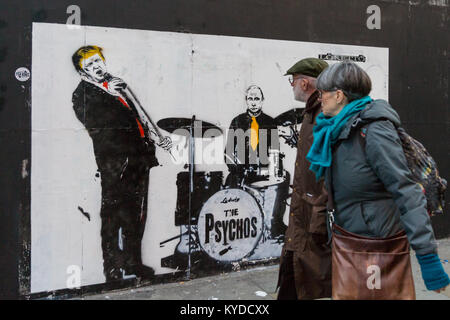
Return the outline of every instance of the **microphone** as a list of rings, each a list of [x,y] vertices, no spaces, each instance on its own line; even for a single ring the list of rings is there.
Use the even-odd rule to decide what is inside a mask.
[[[128,85],[121,79],[123,86],[119,86],[115,88],[115,91],[118,92],[123,95],[127,98],[130,96],[127,91]],[[109,73],[107,71],[104,75],[104,81],[108,82],[108,83],[114,79],[118,79],[120,78],[115,77]]]
[[[110,73],[106,72],[104,75],[104,80],[108,82],[112,80],[114,78]]]

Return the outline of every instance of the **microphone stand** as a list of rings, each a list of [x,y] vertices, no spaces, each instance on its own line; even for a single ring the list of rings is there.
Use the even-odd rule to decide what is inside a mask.
[[[127,86],[124,90],[123,88],[124,92],[131,101],[132,99],[133,104],[140,108],[140,109],[144,114],[150,123],[154,130],[160,140],[160,141],[164,139],[163,135],[161,133],[158,128],[152,120],[148,113],[147,113],[134,93],[128,85]],[[174,156],[171,151],[172,150],[168,150],[169,154],[172,156],[173,160],[177,161],[176,160]]]

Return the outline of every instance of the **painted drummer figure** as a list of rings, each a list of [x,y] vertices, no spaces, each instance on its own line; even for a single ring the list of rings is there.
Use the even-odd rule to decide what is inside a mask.
[[[266,176],[261,175],[261,168],[269,166],[269,153],[271,149],[279,150],[279,142],[277,125],[274,119],[263,112],[262,108],[264,101],[264,94],[260,87],[252,85],[247,88],[245,96],[247,111],[239,115],[232,120],[228,131],[225,160],[230,172],[226,180],[226,185],[232,187],[237,187],[245,177],[247,183],[266,179]]]
[[[135,275],[142,278],[152,277],[154,273],[153,269],[142,264],[141,244],[146,222],[149,179],[149,170],[158,164],[155,154],[155,143],[166,150],[171,148],[171,138],[158,136],[151,126],[151,122],[127,85],[122,79],[114,77],[107,72],[105,61],[101,48],[96,46],[84,46],[77,50],[72,57],[73,65],[81,77],[81,81],[73,94],[72,102],[75,115],[85,127],[92,140],[95,157],[101,179],[102,196],[101,201],[101,243],[103,254],[103,265],[106,281],[118,280],[128,275]]]

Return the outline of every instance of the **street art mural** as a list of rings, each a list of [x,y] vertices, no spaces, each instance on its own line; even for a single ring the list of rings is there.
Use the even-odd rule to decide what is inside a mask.
[[[74,270],[78,270],[78,287],[133,278],[148,280],[178,274],[201,276],[215,271],[234,270],[245,264],[270,261],[279,257],[288,220],[291,189],[297,141],[304,105],[295,101],[284,71],[302,57],[321,57],[331,63],[344,59],[356,60],[374,80],[373,97],[388,99],[388,49],[382,48],[221,36],[95,27],[69,28],[56,24],[33,23],[32,87],[31,246],[31,292],[39,292],[73,287]]]

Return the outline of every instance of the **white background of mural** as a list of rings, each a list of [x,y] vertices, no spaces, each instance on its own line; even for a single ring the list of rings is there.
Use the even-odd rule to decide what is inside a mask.
[[[112,75],[122,78],[133,90],[154,121],[170,117],[190,117],[194,114],[198,118],[226,129],[234,117],[246,110],[244,97],[245,89],[252,84],[260,86],[265,96],[263,112],[274,117],[290,109],[303,107],[302,103],[294,101],[291,88],[283,73],[300,58],[329,53],[348,55],[364,55],[368,61],[360,64],[371,76],[373,83],[372,98],[388,98],[388,49],[381,48],[235,37],[92,27],[69,29],[66,25],[33,23],[32,87],[32,157],[31,190],[31,291],[36,292],[67,288],[67,268],[72,265],[81,266],[81,285],[104,283],[100,231],[100,179],[95,177],[97,169],[91,140],[82,124],[76,119],[71,102],[72,94],[80,79],[71,62],[71,55],[82,45],[96,45],[103,48],[108,70]],[[143,242],[143,263],[155,268],[157,275],[174,271],[160,266],[161,258],[173,254],[177,241],[173,241],[160,248],[160,242],[180,234],[180,229],[173,224],[176,201],[176,175],[185,170],[182,164],[174,164],[167,153],[158,148],[157,157],[162,165],[150,170],[149,211]],[[284,144],[282,139],[281,151],[287,155],[284,163],[292,178],[296,150]],[[229,173],[224,163],[209,165],[199,163],[196,171],[224,171],[224,177]],[[90,221],[79,211],[78,206],[90,214]],[[222,162],[223,154],[218,154],[216,158]],[[198,152],[195,159],[202,159],[202,154]]]

